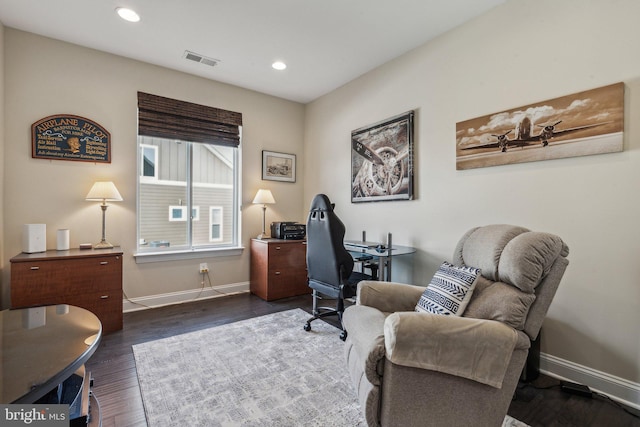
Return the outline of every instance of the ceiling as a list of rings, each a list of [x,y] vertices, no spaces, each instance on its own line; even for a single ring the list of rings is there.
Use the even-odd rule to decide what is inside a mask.
[[[175,0],[0,0],[0,20],[5,26],[88,47],[295,101],[307,103],[337,88],[351,80],[506,1],[501,0]],[[132,8],[140,14],[141,21],[136,23],[125,22],[114,12],[118,6]],[[221,61],[213,67],[184,59],[185,49]],[[270,68],[275,60],[282,60],[289,66],[283,72]]]

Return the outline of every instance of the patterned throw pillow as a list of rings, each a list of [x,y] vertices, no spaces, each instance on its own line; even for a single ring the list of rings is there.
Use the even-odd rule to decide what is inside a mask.
[[[440,267],[423,293],[414,311],[443,315],[452,315],[461,316],[470,299],[481,270],[473,267],[457,267],[445,261]]]

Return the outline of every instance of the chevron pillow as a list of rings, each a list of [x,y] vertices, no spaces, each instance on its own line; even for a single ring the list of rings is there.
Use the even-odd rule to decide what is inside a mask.
[[[415,308],[415,311],[443,315],[453,315],[460,316],[464,311],[470,299],[481,271],[480,269],[472,267],[461,267],[455,266],[445,261],[442,264],[423,293]]]

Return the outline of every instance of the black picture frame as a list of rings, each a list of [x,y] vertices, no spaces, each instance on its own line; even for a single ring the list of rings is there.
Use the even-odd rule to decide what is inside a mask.
[[[412,110],[384,120],[352,131],[351,136],[351,203],[382,201],[413,200],[414,196],[414,164],[413,160],[414,146],[414,132],[413,127],[414,111]]]

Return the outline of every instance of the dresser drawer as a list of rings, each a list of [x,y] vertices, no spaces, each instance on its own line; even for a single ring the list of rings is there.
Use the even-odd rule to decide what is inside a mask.
[[[122,296],[121,292],[111,291],[113,292],[92,292],[70,299],[70,304],[82,307],[92,312],[102,321],[103,332],[108,333],[122,328]]]
[[[103,325],[103,332],[111,332],[122,328],[122,252],[118,250],[86,251],[74,249],[67,251],[49,251],[37,254],[21,254],[11,259],[11,308],[18,308],[57,304],[69,304],[90,310],[99,318]]]
[[[298,271],[287,271],[283,272],[275,271],[269,273],[269,299],[276,299],[308,293],[311,293],[306,282],[306,276],[301,275]]]
[[[11,275],[12,285],[11,289],[12,305],[15,308],[23,306],[38,305],[56,303],[59,297],[72,296],[102,289],[114,291],[121,290],[121,280],[122,274],[121,257],[102,257],[93,259],[81,260],[35,261],[11,264]]]
[[[279,269],[291,268],[294,269],[306,268],[306,247],[301,243],[269,244],[269,251],[268,264],[270,269],[274,268]]]
[[[306,245],[304,241],[298,241],[271,239],[251,239],[251,275],[250,288],[251,292],[268,301],[283,298],[312,293],[307,284],[306,261]]]

